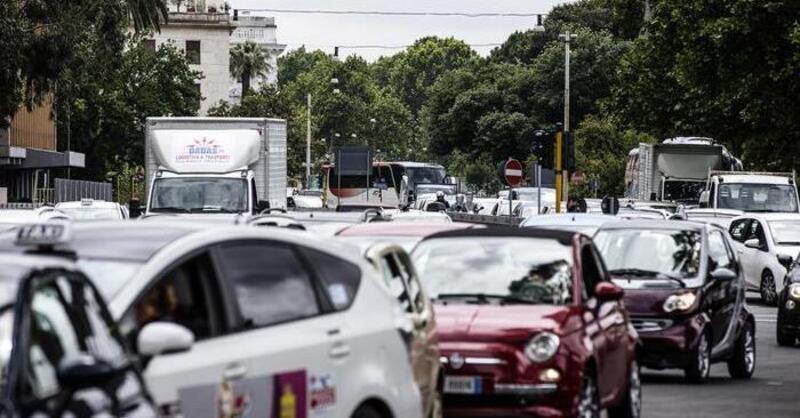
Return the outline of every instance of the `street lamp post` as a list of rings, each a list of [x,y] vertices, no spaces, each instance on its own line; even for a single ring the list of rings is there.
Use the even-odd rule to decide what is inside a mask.
[[[563,135],[565,139],[568,136],[570,127],[569,116],[570,118],[570,67],[571,43],[577,39],[577,35],[567,30],[564,34],[560,34],[559,39],[565,44],[565,67],[564,90],[564,116]],[[569,185],[568,174],[566,170],[562,170],[560,179],[563,183],[563,196],[556,196],[557,200],[557,207],[559,207],[561,198],[568,196],[568,189]]]

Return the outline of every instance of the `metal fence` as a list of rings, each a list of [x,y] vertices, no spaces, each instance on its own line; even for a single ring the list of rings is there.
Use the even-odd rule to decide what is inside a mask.
[[[82,199],[89,199],[111,201],[113,189],[111,183],[64,179],[56,179],[55,180],[55,203],[71,201],[78,201]]]

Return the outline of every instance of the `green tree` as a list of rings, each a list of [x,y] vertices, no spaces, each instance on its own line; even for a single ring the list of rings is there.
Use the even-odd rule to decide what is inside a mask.
[[[607,110],[627,126],[647,132],[659,138],[681,135],[697,135],[710,136],[726,144],[749,165],[768,170],[790,169],[794,166],[794,156],[800,153],[800,58],[800,3],[792,0],[761,2],[734,0],[721,3],[713,0],[661,0],[654,6],[652,19],[647,28],[648,36],[638,39],[619,65],[619,72]]]
[[[271,69],[271,65],[268,61],[269,56],[264,51],[261,46],[248,40],[247,42],[235,45],[230,51],[230,73],[234,78],[241,79],[242,85],[242,98],[249,94],[251,81],[253,77],[266,76],[268,71]]]
[[[62,78],[70,69],[80,65],[76,57],[88,55],[81,50],[90,46],[96,51],[94,63],[101,62],[107,67],[117,64],[121,54],[129,22],[138,33],[159,28],[159,22],[166,20],[167,12],[164,0],[75,0],[68,1],[56,0],[25,1],[21,0],[5,0],[0,3],[0,51],[0,94],[0,127],[7,124],[6,118],[12,116],[23,102],[29,106],[55,91],[57,85],[60,93],[71,88]]]

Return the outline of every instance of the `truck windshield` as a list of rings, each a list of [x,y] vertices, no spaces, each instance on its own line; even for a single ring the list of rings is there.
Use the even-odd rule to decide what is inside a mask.
[[[248,190],[246,180],[235,178],[160,178],[155,181],[152,194],[150,211],[164,213],[202,213],[206,212],[231,213],[241,213],[246,211]]]
[[[717,207],[723,209],[733,209],[748,212],[798,212],[796,191],[794,185],[735,183],[723,183],[719,185],[719,190]]]

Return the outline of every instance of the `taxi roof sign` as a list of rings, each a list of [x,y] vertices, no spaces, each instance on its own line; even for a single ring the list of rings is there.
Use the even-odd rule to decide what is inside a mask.
[[[18,246],[40,246],[51,247],[68,242],[71,237],[71,230],[68,223],[62,222],[51,222],[25,225],[18,227],[17,237],[15,243]]]

